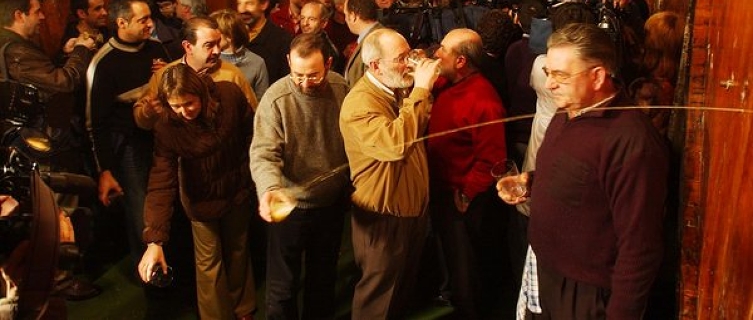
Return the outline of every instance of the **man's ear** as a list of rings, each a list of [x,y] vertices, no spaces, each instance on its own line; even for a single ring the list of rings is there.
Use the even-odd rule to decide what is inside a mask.
[[[375,76],[377,73],[382,71],[379,68],[379,60],[373,60],[369,62],[367,66],[368,66],[368,70],[372,72]]]
[[[187,40],[183,40],[181,43],[181,44],[183,48],[185,53],[187,54],[192,51],[192,44]]]
[[[460,69],[467,65],[468,61],[466,56],[460,55],[455,59],[455,65],[456,69]]]
[[[122,18],[116,18],[115,23],[118,29],[122,28],[126,28],[128,24],[128,20],[127,22],[126,19]]]
[[[329,22],[329,19],[324,19],[322,25],[321,30],[322,28],[322,32],[324,32],[324,30],[327,26]]]
[[[331,67],[333,62],[333,57],[329,57],[325,63],[325,68],[326,70],[330,70]]]
[[[15,10],[13,14],[14,20],[15,21],[17,21],[22,22],[25,15],[27,14],[20,10]]]
[[[86,11],[82,9],[77,9],[76,12],[76,14],[79,19],[83,19],[87,17],[87,15],[88,15]]]
[[[286,57],[289,67],[291,63],[290,60],[290,54],[286,54]]]
[[[605,85],[607,77],[611,77],[607,71],[604,67],[595,67],[593,75],[592,73],[593,81],[593,87],[595,90],[599,90]]]

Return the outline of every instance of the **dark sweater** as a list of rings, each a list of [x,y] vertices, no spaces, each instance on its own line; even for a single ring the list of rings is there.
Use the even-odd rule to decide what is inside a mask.
[[[568,119],[565,113],[557,114],[552,120],[538,154],[531,200],[531,216],[528,233],[530,242],[540,264],[570,279],[612,290],[607,310],[607,319],[639,319],[645,306],[649,290],[657,273],[663,255],[662,221],[667,190],[668,151],[663,141],[646,116],[639,111],[589,111],[578,118]]]
[[[144,242],[168,241],[170,222],[176,197],[179,190],[182,205],[191,220],[205,221],[219,218],[231,210],[233,205],[245,200],[252,194],[251,178],[248,166],[248,153],[252,132],[253,111],[241,90],[233,83],[221,81],[216,83],[218,102],[210,107],[204,105],[199,118],[188,122],[177,119],[172,111],[166,111],[154,127],[155,142],[153,164],[150,173],[145,206],[145,219]]]
[[[250,50],[263,58],[268,71],[269,83],[273,83],[289,73],[290,72],[286,57],[289,52],[292,39],[291,35],[284,30],[277,26],[272,21],[267,20],[257,36],[249,42],[247,46]]]
[[[530,78],[532,66],[534,61],[538,55],[533,53],[529,47],[529,38],[524,38],[511,44],[507,51],[505,58],[505,71],[508,101],[505,101],[507,110],[510,117],[533,114],[536,112],[536,106],[537,96],[535,91],[530,84]],[[507,127],[508,137],[508,141],[514,143],[522,143],[527,144],[530,137],[533,119],[529,118],[510,122]]]
[[[94,56],[87,72],[87,127],[91,137],[98,169],[100,171],[109,170],[113,168],[117,151],[112,140],[112,133],[122,134],[126,139],[134,139],[141,142],[151,141],[151,134],[136,127],[133,116],[133,104],[140,95],[138,91],[141,86],[147,84],[152,74],[152,60],[158,58],[167,61],[168,57],[159,42],[149,40],[135,44],[122,43],[117,37],[112,37]],[[125,99],[126,95],[132,97]]]

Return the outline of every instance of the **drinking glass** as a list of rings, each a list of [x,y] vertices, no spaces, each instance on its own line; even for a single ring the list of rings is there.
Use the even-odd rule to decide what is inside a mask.
[[[406,63],[411,69],[415,70],[416,66],[423,60],[427,59],[431,61],[435,61],[437,59],[428,58],[426,52],[421,49],[411,49],[408,53],[405,59]],[[441,73],[439,67],[435,68],[435,73],[437,74]]]
[[[513,160],[507,159],[496,163],[492,166],[491,175],[498,181],[506,177],[512,177],[509,179],[504,179],[502,183],[505,190],[515,197],[521,197],[525,195],[527,191],[526,184],[519,181],[519,177],[520,173],[516,164]]]
[[[291,198],[287,193],[281,190],[274,190],[270,192],[270,203],[269,203],[271,219],[275,222],[280,222],[284,220],[293,210],[297,205],[296,201]]]

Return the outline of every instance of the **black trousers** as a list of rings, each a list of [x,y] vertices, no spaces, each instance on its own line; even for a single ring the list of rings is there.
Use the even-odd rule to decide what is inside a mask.
[[[303,281],[303,302],[302,319],[330,319],[334,317],[335,309],[335,284],[337,273],[337,266],[346,210],[350,207],[346,200],[333,206],[313,209],[295,208],[283,222],[269,224],[268,232],[266,310],[267,319],[299,319],[298,301],[297,296],[301,288],[301,267],[305,264],[305,277]]]

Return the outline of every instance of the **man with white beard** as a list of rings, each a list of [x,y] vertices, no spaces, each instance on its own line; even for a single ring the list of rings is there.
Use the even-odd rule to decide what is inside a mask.
[[[363,274],[355,289],[352,312],[352,319],[402,319],[413,297],[409,291],[414,286],[409,282],[416,279],[416,272],[428,219],[425,213],[428,203],[428,168],[424,143],[416,140],[426,132],[431,104],[430,91],[437,77],[436,70],[438,62],[425,59],[418,62],[412,75],[406,59],[410,50],[408,43],[399,33],[390,29],[377,29],[364,39],[361,56],[368,71],[355,84],[344,100],[340,115],[340,126],[350,167],[351,177],[355,190],[351,197],[354,206],[352,213],[352,235],[355,260]],[[415,85],[410,94],[403,97],[401,93],[411,86]]]

